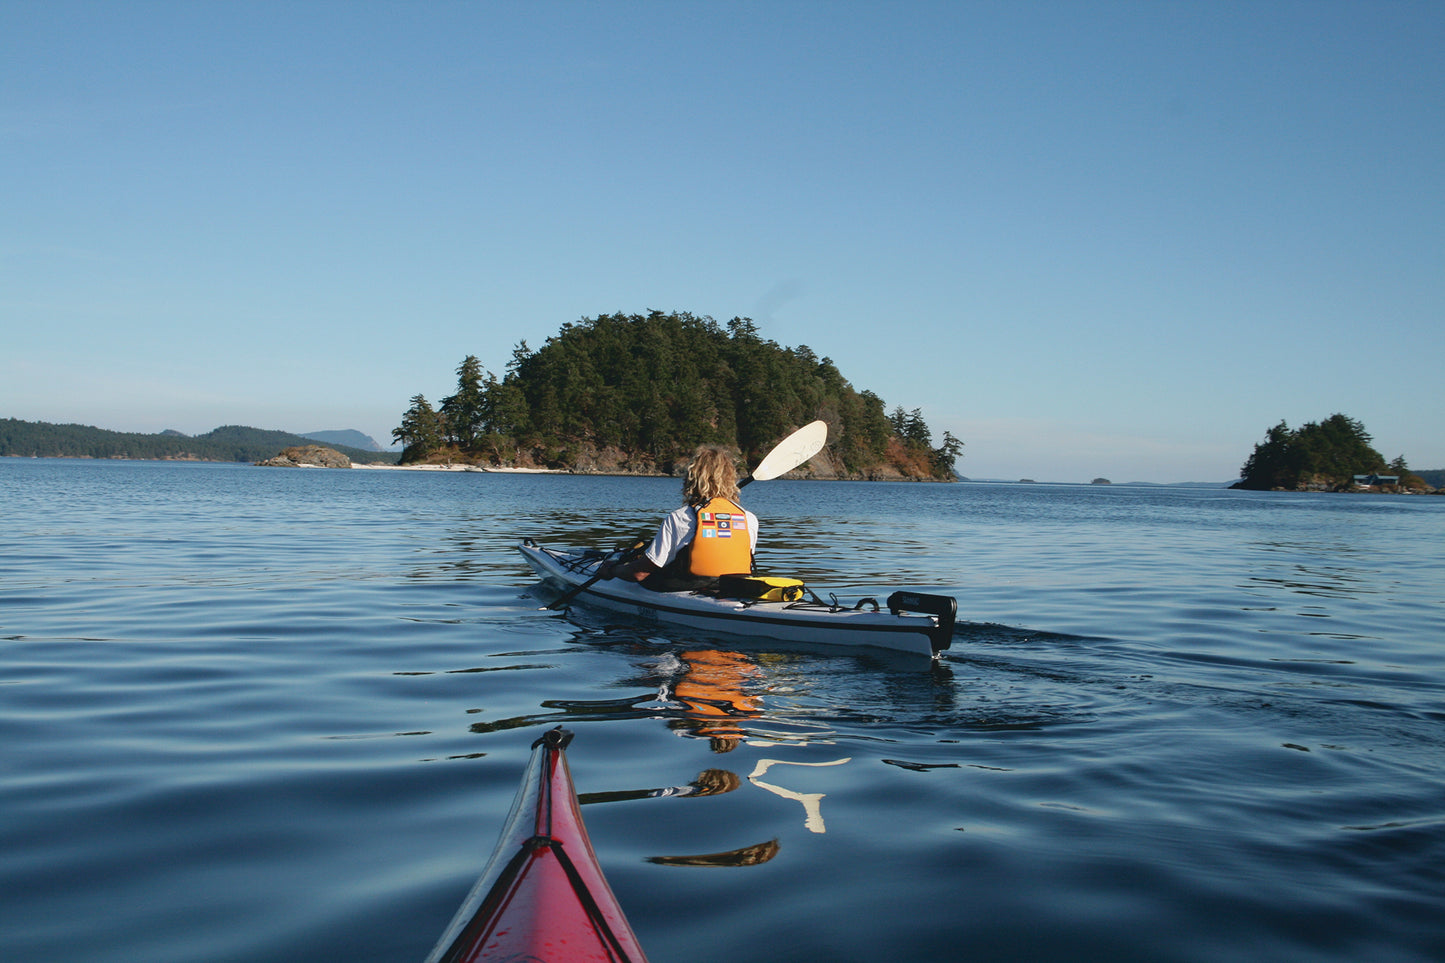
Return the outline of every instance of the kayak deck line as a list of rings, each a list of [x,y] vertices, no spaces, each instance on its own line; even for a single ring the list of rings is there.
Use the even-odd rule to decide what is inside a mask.
[[[487,867],[429,957],[426,963],[467,963],[490,960],[582,961],[595,960],[610,963],[646,963],[646,958],[600,868],[583,824],[565,753],[573,733],[559,726],[532,743],[533,752],[498,844]]]
[[[951,645],[957,605],[953,597],[902,590],[893,592],[882,605],[868,597],[849,608],[835,599],[827,603],[810,590],[809,597],[794,601],[770,601],[730,598],[704,592],[658,592],[632,580],[596,580],[596,571],[614,554],[595,550],[561,550],[548,548],[527,537],[517,547],[539,578],[587,603],[640,617],[735,636],[834,645],[879,647],[935,657]]]

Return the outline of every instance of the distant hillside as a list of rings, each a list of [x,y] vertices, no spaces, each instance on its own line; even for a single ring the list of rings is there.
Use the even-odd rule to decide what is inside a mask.
[[[382,446],[369,436],[357,430],[346,429],[344,430],[328,430],[303,433],[303,437],[311,439],[332,447],[345,446],[367,451],[379,452],[383,450]]]
[[[1201,488],[1226,489],[1237,483],[1237,479],[1229,481],[1219,482],[1209,482],[1193,481],[1161,483],[1157,482],[1134,481],[1125,483],[1118,487],[1156,487],[1179,488]]]
[[[1413,472],[1430,486],[1436,489],[1445,488],[1445,469],[1439,469],[1435,470],[1424,470]]]
[[[171,430],[156,434],[116,432],[91,426],[0,419],[0,456],[21,457],[54,457],[255,462],[274,456],[284,448],[309,444],[311,439],[287,432],[239,426],[223,426],[192,438]],[[395,463],[396,454],[332,445],[353,461],[363,463]]]

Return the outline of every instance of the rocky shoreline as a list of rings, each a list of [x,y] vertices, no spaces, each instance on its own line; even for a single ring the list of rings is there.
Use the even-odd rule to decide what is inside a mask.
[[[356,463],[343,454],[333,449],[317,445],[288,447],[272,458],[255,463],[259,467],[335,468],[367,470],[457,472],[518,473],[567,473],[558,470],[534,468],[509,468],[456,463],[414,464]]]

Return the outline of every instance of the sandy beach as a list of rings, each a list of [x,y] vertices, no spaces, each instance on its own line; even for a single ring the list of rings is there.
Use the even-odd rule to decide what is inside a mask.
[[[373,463],[360,463],[352,462],[353,469],[381,470],[428,471],[453,472],[518,473],[566,473],[559,470],[526,468],[486,467],[471,465],[412,464],[400,465]]]

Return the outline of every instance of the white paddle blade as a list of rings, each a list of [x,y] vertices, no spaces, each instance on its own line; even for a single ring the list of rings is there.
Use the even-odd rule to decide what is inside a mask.
[[[827,424],[819,419],[799,429],[780,442],[760,463],[751,474],[751,480],[770,480],[796,468],[808,461],[822,449],[827,440]]]

